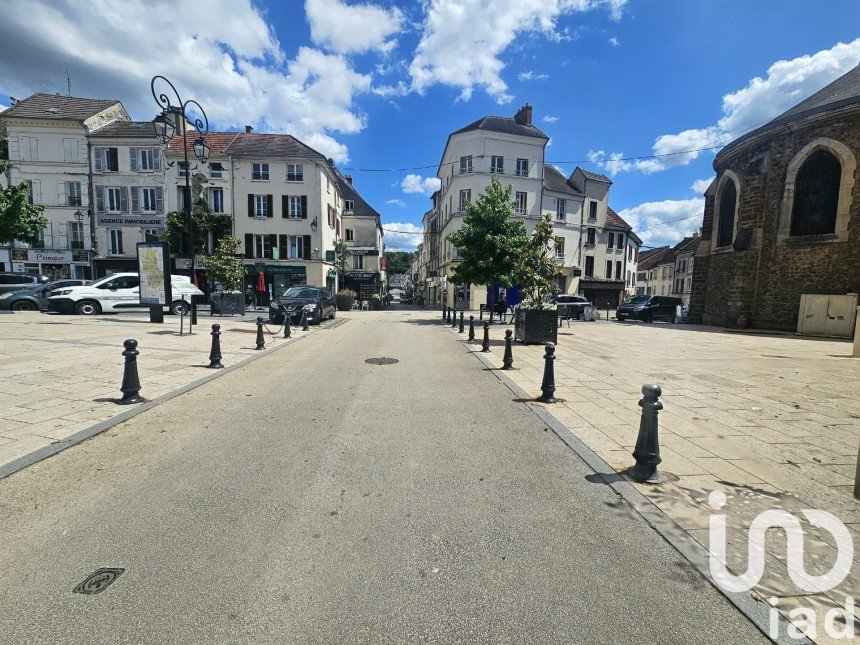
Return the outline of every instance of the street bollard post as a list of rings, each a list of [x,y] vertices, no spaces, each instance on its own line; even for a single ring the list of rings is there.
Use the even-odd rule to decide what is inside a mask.
[[[555,346],[553,343],[547,343],[545,347],[545,353],[544,357],[545,363],[541,387],[541,395],[538,400],[545,403],[555,403],[556,400],[554,396],[555,388],[554,374]]]
[[[464,313],[462,310],[460,313],[459,326],[458,333],[464,333]]]
[[[490,352],[489,327],[489,322],[485,322],[483,327],[483,331],[482,352]]]
[[[642,387],[643,398],[637,403],[642,409],[639,432],[634,450],[632,454],[636,461],[635,465],[628,469],[627,473],[638,482],[655,484],[664,481],[664,476],[656,469],[662,460],[660,456],[658,430],[658,412],[664,407],[658,398],[663,394],[660,386],[647,384]]]
[[[512,349],[512,330],[509,329],[505,331],[505,347],[503,359],[503,365],[502,370],[508,370],[512,369],[513,362]]]
[[[257,327],[256,338],[256,345],[255,350],[261,350],[265,349],[265,343],[263,329],[263,317],[258,315],[256,322]]]
[[[193,295],[191,298],[191,310],[190,315],[191,313],[190,322],[190,328],[198,324],[198,316],[197,303]]]
[[[443,305],[442,310],[442,317],[443,321],[446,321],[447,319],[447,305]]]
[[[469,324],[468,341],[475,341],[474,319],[474,315],[470,315],[469,320]]]
[[[457,325],[457,313],[456,311],[452,311],[452,322],[451,327],[456,329]]]
[[[125,359],[122,384],[120,389],[123,394],[122,399],[115,402],[121,405],[136,404],[144,401],[143,397],[139,394],[141,388],[138,374],[137,363],[137,357],[140,353],[137,349],[138,342],[134,339],[128,339],[123,342],[124,348],[123,355]]]
[[[858,453],[856,469],[855,476],[854,493],[854,497],[860,501],[860,447],[858,447]]]
[[[307,311],[303,309],[302,314],[301,323],[302,327],[302,331],[308,331],[309,329],[309,322],[307,316]]]
[[[287,339],[291,338],[291,334],[290,319],[289,313],[284,308],[284,338]]]
[[[210,363],[207,367],[215,369],[219,369],[224,367],[221,361],[222,357],[220,345],[220,337],[221,333],[220,328],[220,324],[212,324],[211,337],[212,335],[211,347],[209,357]]]

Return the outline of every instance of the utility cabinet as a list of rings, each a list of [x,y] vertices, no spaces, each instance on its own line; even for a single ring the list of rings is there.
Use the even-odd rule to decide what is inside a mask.
[[[797,333],[804,335],[846,338],[851,338],[853,334],[857,312],[858,294],[841,295],[821,294],[801,294],[797,328]]]

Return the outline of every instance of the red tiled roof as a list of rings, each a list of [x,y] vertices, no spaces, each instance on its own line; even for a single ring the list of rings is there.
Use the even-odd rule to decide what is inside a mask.
[[[610,226],[618,228],[623,228],[628,230],[632,230],[632,227],[625,221],[611,208],[607,206],[607,215],[606,222],[607,226]]]
[[[203,135],[210,147],[210,154],[222,154],[227,147],[240,133],[236,132],[209,132]],[[183,150],[183,138],[180,136],[174,136],[168,143],[167,148],[169,152],[176,152],[181,153]],[[187,142],[188,152],[193,153],[193,143],[201,134],[190,129],[186,138]]]

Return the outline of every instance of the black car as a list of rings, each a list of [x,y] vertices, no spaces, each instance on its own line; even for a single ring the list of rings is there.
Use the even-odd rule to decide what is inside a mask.
[[[44,275],[32,275],[24,273],[14,272],[0,272],[0,293],[30,289],[34,288],[41,284],[48,283],[51,279]]]
[[[335,300],[328,289],[309,285],[298,285],[290,288],[282,295],[271,302],[269,312],[270,319],[277,324],[282,324],[284,320],[284,311],[288,313],[293,324],[300,321],[303,311],[307,311],[307,319],[310,324],[319,324],[326,318],[334,318],[336,313]]]
[[[52,291],[63,288],[90,284],[89,280],[75,279],[63,279],[42,284],[38,286],[18,291],[12,291],[0,294],[0,310],[25,311],[45,311],[49,308],[47,298]]]
[[[627,297],[616,310],[616,317],[617,321],[632,320],[640,320],[646,322],[652,322],[659,319],[674,323],[681,321],[681,309],[684,303],[680,298],[642,294]]]

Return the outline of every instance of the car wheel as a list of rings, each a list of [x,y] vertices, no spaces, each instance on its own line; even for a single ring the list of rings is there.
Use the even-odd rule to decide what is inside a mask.
[[[644,322],[649,323],[653,323],[654,318],[653,314],[649,312],[649,313],[645,315],[644,320]]]
[[[677,315],[673,315],[671,318],[670,323],[672,324],[676,324],[679,322],[678,319]]]
[[[336,307],[333,307],[332,310],[331,314],[329,318],[333,320],[335,319],[336,315]]]
[[[171,305],[170,311],[175,315],[187,315],[190,310],[190,307],[188,303],[180,300],[181,301],[174,301]]]
[[[24,300],[12,304],[11,309],[14,311],[36,311],[37,307],[34,303]]]
[[[101,307],[98,302],[85,300],[87,301],[78,302],[75,306],[75,311],[77,314],[87,316],[101,314]]]

